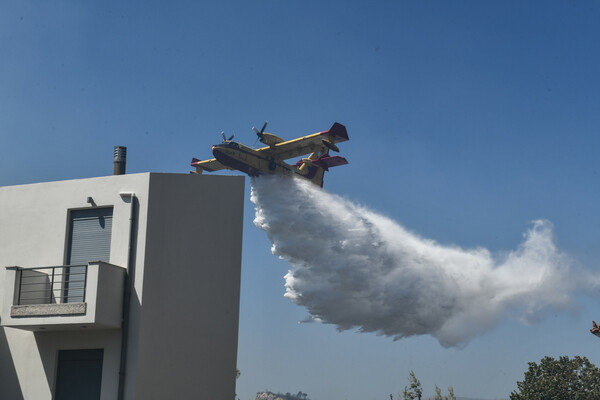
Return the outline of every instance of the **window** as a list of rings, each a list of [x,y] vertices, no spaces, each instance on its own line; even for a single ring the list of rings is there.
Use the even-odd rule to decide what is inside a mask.
[[[64,303],[85,302],[85,287],[87,264],[91,261],[99,261],[110,262],[110,251],[112,220],[113,208],[94,208],[82,210],[74,210],[70,211],[69,229],[70,233],[68,246],[67,263],[70,267],[65,268]]]

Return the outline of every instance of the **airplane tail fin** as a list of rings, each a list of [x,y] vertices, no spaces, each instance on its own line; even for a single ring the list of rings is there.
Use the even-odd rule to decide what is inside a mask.
[[[345,158],[338,156],[331,156],[327,153],[319,156],[318,153],[313,153],[307,158],[303,158],[295,164],[296,169],[295,172],[299,175],[309,180],[313,183],[321,187],[323,186],[323,181],[324,173],[331,167],[348,164],[347,160]]]
[[[348,134],[345,126],[339,123],[335,122],[329,130],[322,133],[328,134],[331,137],[335,138],[334,142],[341,142],[349,140]]]

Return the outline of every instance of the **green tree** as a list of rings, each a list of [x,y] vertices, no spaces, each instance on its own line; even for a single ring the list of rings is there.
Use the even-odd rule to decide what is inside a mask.
[[[402,393],[397,395],[397,400],[421,400],[423,390],[420,381],[416,377],[413,371],[411,371],[409,377],[409,385],[404,387]],[[452,386],[448,387],[448,395],[443,397],[442,396],[441,389],[435,384],[435,391],[436,393],[433,400],[456,400],[456,396],[454,395],[454,391]],[[393,400],[394,398],[392,394],[389,395],[390,400]]]
[[[404,388],[403,395],[403,400],[421,400],[422,396],[422,389],[420,381],[416,377],[413,371],[411,371],[409,377],[409,386]]]
[[[529,368],[525,375],[524,380],[517,382],[518,391],[513,391],[510,396],[510,400],[595,400],[600,399],[600,370],[585,357],[577,356],[570,360],[566,355],[557,359],[550,357],[544,357],[539,364],[533,362],[529,363]]]
[[[452,386],[448,387],[448,395],[443,397],[442,398],[441,390],[436,384],[435,389],[435,393],[434,400],[456,400],[456,396],[454,395],[454,391]]]
[[[434,400],[443,400],[443,398],[441,394],[441,390],[436,384],[435,389],[435,393]]]

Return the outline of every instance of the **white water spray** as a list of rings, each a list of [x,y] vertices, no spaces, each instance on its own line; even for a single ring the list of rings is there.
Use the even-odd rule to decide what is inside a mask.
[[[489,330],[508,314],[525,322],[534,321],[548,307],[566,308],[572,306],[571,293],[577,285],[570,279],[569,258],[557,249],[552,239],[552,225],[547,221],[534,221],[523,242],[517,249],[499,259],[483,248],[467,250],[454,246],[445,246],[411,233],[392,220],[320,189],[306,181],[277,176],[265,176],[252,180],[252,200],[256,208],[255,225],[266,232],[272,243],[272,252],[289,263],[291,267],[286,276],[286,297],[309,310],[312,320],[336,325],[339,330],[357,329],[362,332],[373,332],[398,339],[414,335],[430,334],[446,347],[466,345],[472,338]]]

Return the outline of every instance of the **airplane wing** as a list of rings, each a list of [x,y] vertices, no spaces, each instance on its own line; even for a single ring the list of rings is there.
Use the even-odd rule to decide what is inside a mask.
[[[349,140],[345,126],[336,122],[329,130],[291,140],[278,143],[272,146],[257,149],[258,152],[271,154],[275,158],[283,160],[301,156],[319,150],[323,147],[323,138],[332,143],[336,143]]]
[[[195,173],[200,174],[205,170],[211,172],[220,170],[225,169],[232,169],[220,163],[220,162],[215,159],[211,159],[202,161],[195,158],[192,158],[191,166],[196,168]]]
[[[348,164],[348,162],[345,158],[338,156],[321,156],[319,162],[320,160],[320,165],[327,171],[329,167],[333,167]]]
[[[339,166],[348,164],[348,162],[345,158],[338,156],[330,156],[327,154],[319,157],[313,160],[308,160],[311,162],[318,165],[327,171],[331,167]],[[302,159],[296,162],[295,167],[299,167],[308,159]]]

